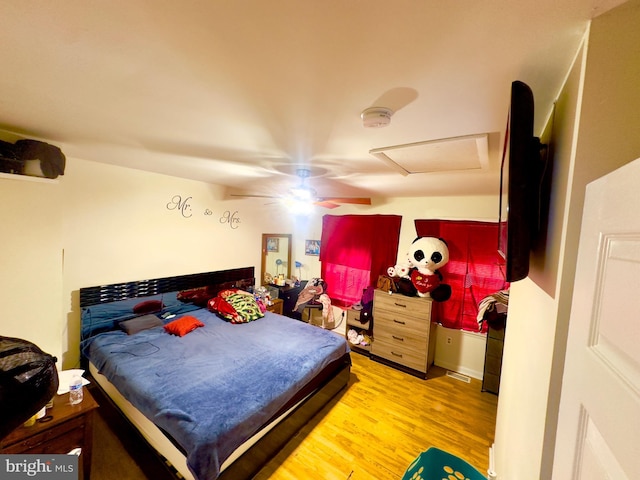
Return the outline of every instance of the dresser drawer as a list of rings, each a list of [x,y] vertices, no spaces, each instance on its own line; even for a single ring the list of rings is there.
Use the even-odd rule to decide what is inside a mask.
[[[416,318],[404,313],[404,312],[395,314],[387,312],[383,310],[379,310],[374,308],[374,322],[376,331],[379,329],[387,329],[394,330],[403,334],[416,334],[421,335],[426,338],[428,336],[430,321],[422,318]]]
[[[485,376],[488,372],[490,374],[494,374],[499,376],[501,371],[501,367],[502,357],[490,356],[485,357],[485,366],[484,370]]]
[[[487,339],[486,356],[502,357],[503,351],[503,341],[494,339],[495,338],[488,337]]]
[[[76,447],[83,447],[85,423],[84,417],[78,417],[58,425],[54,428],[39,433],[15,443],[2,448],[2,454],[15,454],[19,453],[26,454],[32,453],[57,454],[65,454]]]
[[[500,375],[489,373],[485,373],[483,379],[483,390],[488,391],[494,393],[498,393],[499,389],[500,379]]]
[[[426,353],[428,340],[428,329],[413,330],[406,328],[399,328],[385,324],[380,324],[376,323],[375,328],[376,340],[380,339],[399,346],[403,346],[407,349]]]
[[[377,290],[374,292],[374,309],[378,315],[383,314],[392,316],[399,315],[405,315],[417,320],[423,320],[429,323],[431,316],[431,299],[416,297],[409,297],[399,294],[390,294]],[[374,313],[374,319],[377,317]]]
[[[389,341],[389,337],[380,338],[377,333],[372,346],[372,354],[373,354],[399,364],[418,371],[423,372],[427,372],[427,352],[426,347],[421,349],[416,349],[406,345],[401,342],[393,340]]]

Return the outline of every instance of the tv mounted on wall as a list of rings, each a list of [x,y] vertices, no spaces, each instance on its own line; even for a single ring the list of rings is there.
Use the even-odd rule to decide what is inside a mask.
[[[543,168],[540,154],[543,148],[539,138],[534,136],[534,100],[532,91],[529,86],[520,81],[513,81],[511,88],[511,99],[502,160],[500,184],[498,251],[506,261],[505,280],[512,283],[528,276],[530,251],[539,231],[541,185]]]

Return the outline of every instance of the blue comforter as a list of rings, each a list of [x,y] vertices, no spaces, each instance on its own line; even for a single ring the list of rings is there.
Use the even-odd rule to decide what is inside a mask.
[[[249,438],[303,386],[326,366],[349,351],[348,343],[338,334],[269,312],[260,320],[242,324],[229,324],[204,308],[189,313],[206,324],[183,337],[172,336],[159,327],[130,335],[117,331],[102,333],[88,340],[85,345],[85,354],[98,369],[135,407],[173,438],[186,453],[188,466],[198,480],[215,479],[225,459],[241,444]]]

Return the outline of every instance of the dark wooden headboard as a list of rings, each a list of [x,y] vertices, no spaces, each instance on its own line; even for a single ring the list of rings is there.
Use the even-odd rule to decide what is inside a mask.
[[[81,288],[80,292],[80,308],[103,303],[107,303],[126,299],[135,298],[201,287],[218,285],[233,282],[236,287],[244,289],[254,285],[254,266],[241,268],[153,279]]]
[[[81,350],[85,341],[97,334],[118,328],[118,322],[150,312],[135,309],[149,302],[158,302],[152,306],[165,314],[182,314],[202,307],[193,299],[179,299],[179,293],[205,287],[205,293],[214,295],[222,288],[238,288],[246,290],[255,285],[254,266],[235,269],[152,279],[81,288],[79,292],[81,313],[80,324]]]

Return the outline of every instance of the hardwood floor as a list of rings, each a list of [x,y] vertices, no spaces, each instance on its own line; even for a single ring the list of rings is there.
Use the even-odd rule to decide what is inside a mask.
[[[300,433],[301,439],[293,441],[256,476],[257,480],[274,479],[278,480],[315,478],[332,479],[399,479],[415,457],[431,446],[437,446],[467,460],[482,472],[488,469],[488,449],[493,441],[497,400],[495,395],[481,392],[481,382],[472,379],[470,384],[446,376],[446,371],[437,367],[431,367],[429,378],[425,381],[376,362],[354,352],[352,374],[349,389],[327,407],[315,425],[307,425]]]
[[[484,473],[488,467],[488,450],[493,441],[497,403],[496,395],[481,391],[481,383],[473,378],[469,384],[446,376],[446,371],[438,367],[431,367],[428,380],[422,380],[371,360],[354,352],[352,356],[353,365],[349,387],[336,398],[255,476],[255,480],[302,480],[314,478],[344,480],[399,479],[415,457],[431,446],[437,446],[463,458]],[[163,479],[168,477],[159,462],[129,434],[118,432],[115,418],[97,421],[92,478],[98,480],[117,478],[121,480]],[[119,473],[114,477],[113,461],[133,467],[127,469],[129,474]],[[120,460],[108,459],[111,455],[118,455]]]

